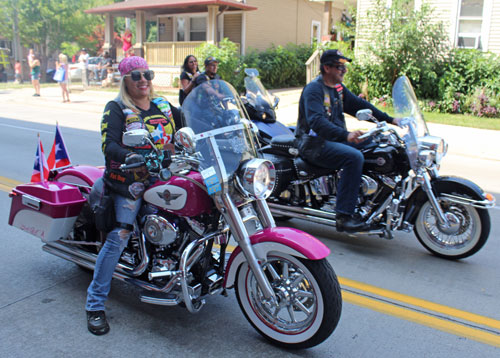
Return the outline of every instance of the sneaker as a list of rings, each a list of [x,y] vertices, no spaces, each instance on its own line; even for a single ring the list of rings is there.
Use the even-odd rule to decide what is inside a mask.
[[[92,334],[97,335],[103,335],[109,332],[110,328],[108,322],[107,324],[106,316],[104,311],[87,311],[87,317],[88,329]]]

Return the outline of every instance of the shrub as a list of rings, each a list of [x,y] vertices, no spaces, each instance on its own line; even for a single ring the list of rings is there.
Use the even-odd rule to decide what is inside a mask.
[[[236,88],[240,87],[243,82],[243,78],[239,72],[240,64],[240,58],[237,45],[225,37],[219,44],[219,46],[213,45],[215,44],[204,43],[198,47],[199,52],[201,55],[200,63],[203,64],[204,59],[209,56],[215,57],[219,62],[218,73],[222,78],[224,80],[230,83]]]

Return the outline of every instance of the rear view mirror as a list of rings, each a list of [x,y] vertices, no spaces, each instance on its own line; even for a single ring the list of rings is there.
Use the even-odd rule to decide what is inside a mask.
[[[245,68],[244,73],[249,77],[258,77],[259,75],[259,71],[257,69],[253,68]]]
[[[193,130],[191,128],[187,127],[183,127],[176,132],[174,137],[175,139],[175,143],[183,148],[187,153],[191,154],[195,153],[196,149],[196,143],[195,134]]]
[[[358,120],[363,121],[373,121],[372,110],[368,109],[364,109],[356,112],[356,116]]]
[[[134,129],[136,130],[131,130],[124,133],[122,139],[122,143],[126,146],[133,147],[137,147],[149,144],[148,139],[149,133],[147,130],[143,129]]]
[[[274,99],[273,108],[276,108],[277,107],[280,100],[279,97],[275,96],[274,95]]]

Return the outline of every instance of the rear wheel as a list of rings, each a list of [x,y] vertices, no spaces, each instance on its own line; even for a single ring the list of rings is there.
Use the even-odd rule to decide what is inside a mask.
[[[326,259],[316,261],[301,259],[281,253],[276,253],[269,256],[267,262],[263,265],[263,269],[273,288],[277,298],[277,305],[266,301],[252,271],[245,263],[239,269],[236,286],[236,295],[240,306],[247,319],[258,332],[274,344],[287,348],[298,349],[308,348],[319,344],[329,337],[336,327],[341,315],[342,300],[339,283],[332,268]]]
[[[445,215],[450,223],[450,227],[443,227],[439,222],[434,211],[429,201],[426,201],[422,206],[417,217],[414,231],[419,241],[427,250],[440,257],[448,259],[461,259],[472,255],[480,250],[486,242],[490,231],[490,218],[486,209],[478,209],[473,206],[454,203],[442,197],[437,197],[439,203]]]

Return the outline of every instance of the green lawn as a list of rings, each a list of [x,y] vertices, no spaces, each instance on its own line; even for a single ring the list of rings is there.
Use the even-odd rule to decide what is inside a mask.
[[[427,122],[432,123],[437,123],[442,124],[476,128],[494,130],[500,130],[500,118],[490,118],[478,117],[470,115],[458,114],[441,113],[431,112],[423,112],[424,117]],[[379,109],[388,113],[393,116],[394,114],[393,108],[377,106]]]

